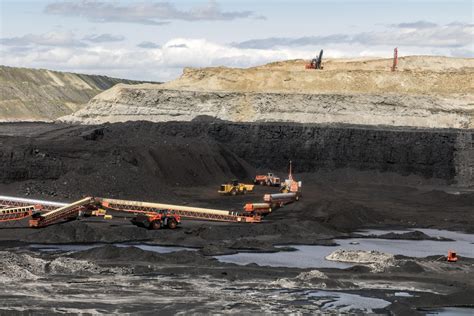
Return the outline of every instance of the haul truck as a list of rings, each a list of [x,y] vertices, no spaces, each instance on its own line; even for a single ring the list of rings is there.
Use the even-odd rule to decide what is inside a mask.
[[[257,184],[271,186],[280,186],[281,182],[280,178],[275,175],[272,173],[268,173],[265,175],[256,175],[255,180],[254,178],[254,183]]]

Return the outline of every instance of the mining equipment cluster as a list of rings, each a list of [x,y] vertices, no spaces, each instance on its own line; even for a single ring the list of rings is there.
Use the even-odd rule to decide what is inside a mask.
[[[112,217],[106,212],[133,214],[132,223],[138,226],[153,229],[167,228],[174,229],[181,223],[182,219],[190,219],[210,221],[219,221],[241,223],[257,223],[262,221],[262,217],[276,209],[285,205],[299,200],[301,196],[301,183],[294,180],[292,175],[291,162],[290,163],[290,170],[288,179],[283,182],[277,177],[270,173],[264,176],[256,176],[255,181],[262,184],[281,186],[281,193],[271,194],[265,194],[262,201],[254,203],[246,203],[242,210],[222,210],[179,205],[103,198],[97,197],[86,197],[72,203],[62,203],[40,200],[36,200],[6,196],[0,196],[0,222],[13,222],[28,219],[29,227],[39,228],[87,216],[101,216],[105,219]],[[235,180],[230,183],[222,186],[218,193],[229,195],[243,194],[253,191],[254,185],[242,184]]]

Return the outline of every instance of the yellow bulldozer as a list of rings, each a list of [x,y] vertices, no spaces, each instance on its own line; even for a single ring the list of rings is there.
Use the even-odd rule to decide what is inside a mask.
[[[218,193],[222,195],[229,195],[233,196],[242,194],[242,195],[253,191],[254,187],[254,185],[252,185],[240,183],[236,180],[232,180],[231,182],[226,184],[222,184]]]

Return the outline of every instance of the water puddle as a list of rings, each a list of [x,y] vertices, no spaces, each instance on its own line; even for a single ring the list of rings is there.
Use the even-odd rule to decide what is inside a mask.
[[[423,311],[426,312],[426,315],[434,315],[449,316],[453,316],[474,315],[474,308],[470,308],[452,307],[448,307],[433,311]]]
[[[216,256],[219,261],[224,262],[242,265],[253,263],[263,266],[273,266],[307,268],[348,268],[355,264],[328,261],[324,258],[337,249],[370,251],[374,250],[395,255],[402,255],[410,257],[445,256],[449,250],[455,250],[459,256],[474,258],[474,235],[455,232],[430,229],[416,229],[430,236],[437,237],[443,237],[452,239],[455,241],[413,240],[399,240],[364,238],[338,239],[335,240],[340,246],[304,246],[290,245],[298,251],[290,252],[268,253],[240,253],[232,255]],[[402,233],[411,231],[410,230],[390,231],[371,230],[362,232],[368,235],[372,234],[376,235],[380,235],[391,232]]]
[[[422,257],[439,255],[440,256],[447,255],[449,250],[456,250],[458,256],[474,258],[474,246],[468,242],[462,241],[452,241],[414,240],[391,240],[364,238],[358,238],[354,239],[341,239],[336,241],[340,246],[339,248],[350,250],[363,250],[367,251],[376,250],[381,252],[412,257]]]
[[[92,244],[57,244],[53,245],[49,244],[33,244],[29,245],[29,248],[43,252],[78,252],[100,247],[107,245],[103,243],[96,243]],[[197,250],[191,248],[168,246],[163,246],[144,244],[120,243],[115,244],[111,244],[117,247],[135,247],[147,251],[155,252],[160,253],[169,253],[184,250]]]
[[[285,267],[308,268],[312,268],[316,267],[323,268],[338,268],[343,269],[353,266],[353,264],[325,260],[325,257],[337,249],[336,247],[324,246],[290,246],[298,250],[297,251],[272,253],[251,253],[243,252],[231,255],[216,256],[217,259],[222,262],[233,263],[243,265],[254,263],[264,266]]]
[[[350,294],[341,292],[327,291],[316,291],[308,293],[308,298],[312,298],[318,300],[321,308],[323,311],[327,311],[336,310],[339,312],[350,312],[355,310],[369,313],[373,312],[373,309],[379,309],[384,308],[390,305],[391,303],[385,300],[381,299],[362,296],[355,294]]]

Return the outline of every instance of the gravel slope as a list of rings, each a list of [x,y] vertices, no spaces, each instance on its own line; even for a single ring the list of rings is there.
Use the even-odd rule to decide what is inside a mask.
[[[128,80],[112,78],[104,76],[79,74],[53,71],[42,69],[34,69],[0,66],[0,121],[50,121],[55,119],[60,116],[64,116],[80,109],[94,96],[118,83],[134,84],[139,82]]]

